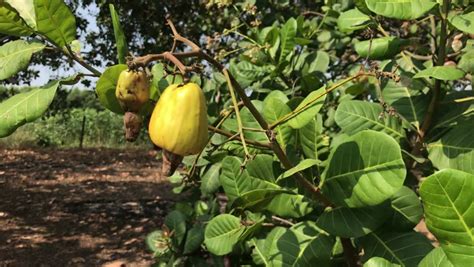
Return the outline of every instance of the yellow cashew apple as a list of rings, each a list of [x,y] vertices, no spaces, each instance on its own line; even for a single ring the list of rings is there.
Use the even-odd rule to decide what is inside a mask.
[[[139,112],[142,107],[146,104],[150,96],[150,83],[148,77],[144,71],[129,70],[123,70],[120,74],[118,79],[115,93],[116,97],[122,108],[126,112]]]
[[[150,120],[149,129],[150,138],[154,144],[166,151],[182,157],[199,153],[207,144],[208,135],[207,108],[204,95],[200,87],[194,83],[188,83],[183,85],[175,84],[168,86],[163,93],[155,107]]]

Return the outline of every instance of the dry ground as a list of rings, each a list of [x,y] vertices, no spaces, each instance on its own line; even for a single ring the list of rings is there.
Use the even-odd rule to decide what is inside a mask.
[[[144,151],[129,151],[106,149],[63,150],[42,149],[18,150],[0,149],[0,266],[99,266],[107,263],[121,261],[128,262],[127,266],[148,266],[153,261],[145,246],[144,239],[147,233],[159,227],[173,197],[169,184],[161,179],[159,173],[160,167],[152,152]]]

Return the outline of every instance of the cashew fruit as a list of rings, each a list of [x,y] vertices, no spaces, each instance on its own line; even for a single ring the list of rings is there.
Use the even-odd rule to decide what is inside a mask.
[[[175,84],[168,86],[162,94],[158,102],[155,107],[150,120],[149,129],[150,138],[155,145],[178,156],[185,156],[199,153],[207,145],[208,135],[207,108],[204,95],[200,87],[194,83],[188,83],[183,85]]]
[[[126,112],[132,112],[136,113],[140,111],[140,110],[148,100],[150,96],[150,83],[148,77],[144,71],[129,70],[123,70],[120,74],[118,79],[115,93],[116,97],[122,108]]]

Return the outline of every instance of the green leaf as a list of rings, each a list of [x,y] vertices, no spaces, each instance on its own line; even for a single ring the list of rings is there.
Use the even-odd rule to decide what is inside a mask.
[[[0,103],[0,137],[5,137],[11,134],[19,127],[28,122],[31,122],[41,117],[51,103],[56,93],[59,83],[58,81],[53,81],[40,88],[35,88],[27,92],[17,94]]]
[[[22,40],[14,40],[16,41],[11,41],[1,46],[0,47],[0,80],[6,79],[14,75],[20,71],[27,67],[33,54],[40,51],[44,49],[45,45],[39,42],[29,42]]]
[[[300,113],[288,121],[288,123],[291,127],[295,129],[299,129],[303,127],[309,123],[316,115],[321,109],[324,104],[327,95],[325,93],[326,87],[324,86],[310,93],[298,106],[293,112],[298,112]]]
[[[285,189],[277,188],[266,188],[264,189],[257,189],[249,191],[243,193],[232,202],[232,208],[237,207],[248,210],[253,211],[260,211],[264,209],[277,195],[284,194],[293,193],[290,191]]]
[[[295,166],[292,168],[286,171],[278,177],[277,181],[284,179],[293,175],[299,172],[319,164],[321,163],[321,161],[316,159],[304,159]]]
[[[109,9],[111,14],[112,22],[117,49],[117,53],[118,63],[120,64],[124,64],[126,63],[126,59],[125,59],[128,54],[128,50],[126,38],[121,25],[120,22],[118,14],[115,9],[114,5],[113,4],[109,4]]]
[[[473,174],[451,169],[447,169],[438,172],[430,176],[421,184],[420,193],[424,207],[426,224],[431,233],[436,236],[448,258],[454,266],[470,266],[474,261],[474,176]]]
[[[357,8],[361,11],[366,14],[371,15],[371,11],[369,10],[365,1],[366,0],[354,0],[354,3]]]
[[[208,224],[205,229],[205,237],[204,242],[209,252],[219,256],[225,255],[230,253],[238,242],[240,237],[243,233],[245,231],[245,227],[241,225],[239,218],[229,214],[222,214],[213,218]]]
[[[34,0],[37,26],[37,31],[46,37],[61,48],[69,44],[76,39],[76,23],[74,15],[65,3],[61,0]]]
[[[212,165],[211,166],[201,178],[201,184],[200,188],[202,193],[206,195],[209,195],[214,193],[220,186],[219,177],[219,173],[221,169],[221,163],[216,163]]]
[[[116,100],[115,92],[118,79],[119,75],[123,70],[127,69],[127,65],[123,64],[118,65],[110,66],[103,72],[97,83],[96,88],[96,92],[98,96],[100,103],[106,108],[115,113],[120,114],[124,113],[117,99]]]
[[[173,234],[171,236],[171,242],[172,246],[176,249],[179,249],[183,241],[186,234],[186,216],[181,212],[177,210],[175,210],[171,212],[165,217],[164,223]]]
[[[390,229],[404,231],[413,229],[420,221],[423,215],[423,211],[421,203],[418,197],[414,191],[404,185],[397,193],[391,197],[391,209],[392,209],[390,218],[386,224]]]
[[[27,36],[31,35],[32,31],[22,19],[16,11],[9,5],[5,3],[0,3],[0,33],[7,35],[20,36]]]
[[[467,33],[474,34],[474,11],[471,11],[471,12],[463,14],[458,14],[453,16],[449,16],[449,22],[455,27],[459,30]]]
[[[283,116],[291,112],[290,108],[283,102],[278,99],[279,98],[271,97],[265,99],[264,102],[263,116],[269,123],[273,123]],[[290,143],[293,136],[291,128],[287,124],[282,124],[275,128],[274,130],[276,134],[276,138],[279,144],[284,148]]]
[[[195,224],[187,233],[185,242],[184,247],[183,254],[187,254],[191,253],[200,248],[200,247],[204,240],[204,228],[203,226],[199,224]]]
[[[395,264],[383,258],[379,257],[374,257],[372,258],[371,258],[366,262],[363,265],[363,267],[399,267],[402,265],[396,264]]]
[[[364,262],[373,257],[380,257],[385,259],[394,264],[398,264],[402,266],[418,266],[418,264],[433,248],[429,240],[424,236],[417,232],[412,231],[408,232],[381,232],[383,233],[374,232],[358,239],[359,242],[365,253],[362,258],[363,263]]]
[[[317,226],[329,233],[333,235],[346,238],[353,237],[360,237],[374,231],[379,228],[390,215],[390,211],[385,203],[377,206],[358,208],[352,208],[340,207],[325,211],[316,221]]]
[[[262,129],[259,124],[254,117],[247,107],[245,107],[240,110],[240,113],[243,126],[247,128]],[[252,131],[244,131],[246,139],[264,142],[268,142],[268,139],[264,131],[260,132]],[[237,122],[236,119],[228,119],[224,122],[223,126],[227,129],[231,131],[238,132]],[[253,100],[252,102],[256,108],[260,113],[263,113],[263,101]]]
[[[371,20],[370,17],[363,13],[358,9],[351,9],[341,13],[341,14],[338,18],[337,23],[338,27],[341,32],[349,32],[366,28]]]
[[[279,99],[277,100],[281,101],[281,102],[286,104],[289,100],[287,95],[282,91],[278,90],[273,90],[266,96],[264,102],[270,100],[272,98]]]
[[[281,43],[280,47],[281,49],[280,56],[278,62],[283,62],[288,55],[292,52],[295,47],[295,39],[297,31],[297,22],[294,18],[290,18],[281,29],[280,32],[280,37]]]
[[[377,205],[388,199],[398,191],[402,186],[405,179],[406,171],[402,157],[400,148],[397,142],[386,134],[369,130],[365,130],[358,133],[347,139],[335,149],[332,152],[329,159],[329,165],[323,174],[322,189],[323,194],[331,200],[335,204],[348,207],[361,207]]]
[[[256,178],[252,177],[248,174],[247,170],[242,170],[241,165],[242,163],[239,158],[231,156],[227,156],[222,162],[222,171],[220,177],[219,177],[221,185],[222,185],[226,194],[231,202],[248,192],[259,189],[279,189],[278,185]]]
[[[455,127],[441,137],[441,139],[434,143],[428,145],[429,158],[437,169],[444,169],[449,168],[456,169],[471,173],[474,173],[474,140],[472,137],[473,122],[466,124],[461,124]]]
[[[334,237],[329,236],[317,228],[313,222],[305,221],[295,225],[283,232],[282,230],[278,230],[277,234],[280,235],[274,237],[272,242],[264,255],[266,261],[270,263],[269,266],[313,266],[314,263],[318,263],[318,266],[328,266],[331,256],[333,246],[335,242]]]
[[[435,67],[430,67],[421,71],[416,74],[413,78],[434,78],[440,80],[457,80],[463,78],[465,74],[462,70],[456,68],[451,66],[433,66]]]
[[[458,67],[464,71],[473,74],[474,72],[474,50],[469,50],[463,55],[462,56],[458,64]]]
[[[397,83],[391,80],[386,84],[383,90],[383,99],[391,106],[407,121],[413,125],[418,131],[420,128],[429,104],[429,97],[422,92],[424,86],[416,81],[419,81],[402,75],[401,83]]]
[[[433,8],[437,3],[433,1],[429,0],[412,0],[408,1],[404,0],[365,0],[368,8],[373,12],[380,15],[390,18],[405,20],[409,20],[416,19],[422,16]]]
[[[384,113],[381,104],[357,100],[350,100],[346,101],[343,101],[338,107],[336,111],[335,118],[336,123],[341,127],[344,132],[350,135],[357,133],[365,129],[369,129],[377,131],[382,131],[397,139],[403,138],[405,135],[400,123],[396,117]]]
[[[19,15],[26,23],[29,27],[35,30],[37,30],[37,23],[35,11],[35,7],[34,2],[37,0],[5,0],[6,4],[7,3],[17,11]]]
[[[328,142],[324,142],[324,135],[322,135],[322,126],[320,121],[315,117],[305,126],[298,130],[299,137],[303,153],[306,157],[314,159],[318,159],[318,157],[320,150],[324,150],[324,147],[328,146]]]
[[[359,56],[364,58],[368,57],[370,59],[387,59],[391,58],[395,55],[401,51],[401,45],[406,42],[402,40],[394,37],[380,37],[382,38],[377,38],[369,40],[357,42],[354,46],[355,50]]]
[[[434,249],[429,253],[423,259],[418,266],[419,267],[454,267],[453,265],[448,259],[442,248],[439,247]]]
[[[302,195],[296,194],[280,194],[275,196],[271,202],[267,206],[265,209],[278,216],[283,217],[299,218],[307,215],[313,211],[312,201],[306,197]]]
[[[282,171],[279,162],[273,161],[273,156],[265,154],[257,154],[254,159],[247,163],[246,168],[250,176],[274,183]]]
[[[329,66],[330,62],[330,58],[328,53],[323,51],[310,52],[312,53],[305,52],[301,53],[298,57],[298,59],[294,67],[294,69],[299,71],[303,76],[314,76],[316,72],[325,73]],[[314,88],[314,85],[311,89],[311,92]]]
[[[250,241],[250,243],[253,247],[252,256],[255,264],[270,266],[270,254],[276,243],[280,238],[287,230],[286,228],[277,226],[272,229],[264,238],[257,239],[255,238]]]

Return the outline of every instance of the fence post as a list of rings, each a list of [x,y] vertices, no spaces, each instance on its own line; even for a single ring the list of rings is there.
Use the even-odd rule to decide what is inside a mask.
[[[82,149],[83,147],[83,141],[85,132],[85,128],[86,116],[84,112],[83,117],[81,131],[80,137],[80,141],[79,148]]]

